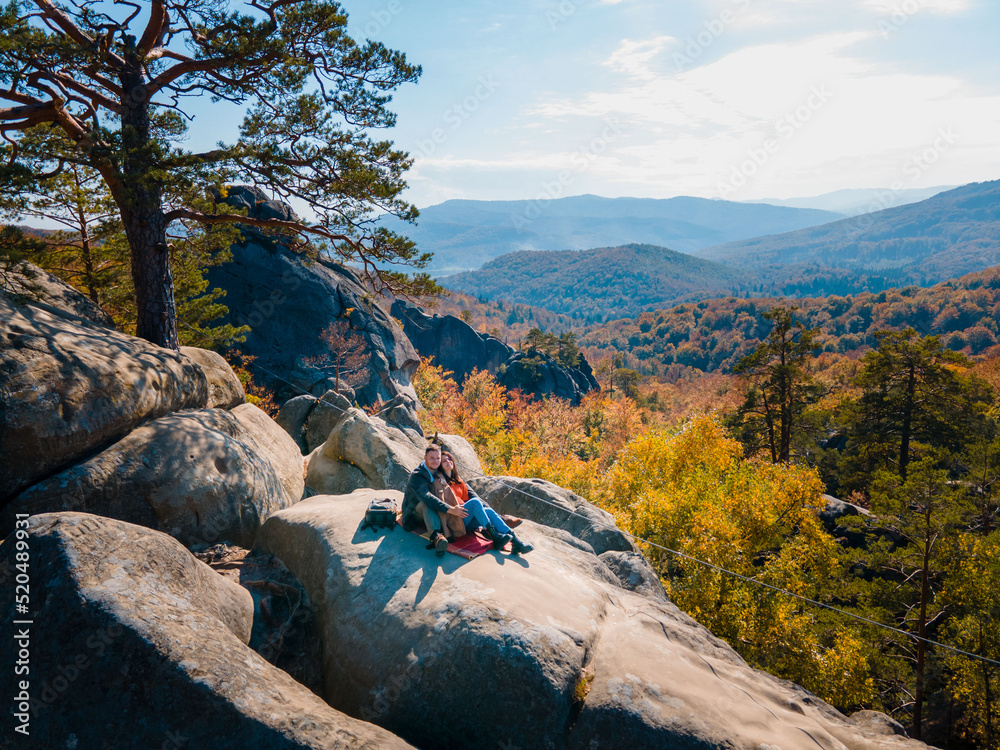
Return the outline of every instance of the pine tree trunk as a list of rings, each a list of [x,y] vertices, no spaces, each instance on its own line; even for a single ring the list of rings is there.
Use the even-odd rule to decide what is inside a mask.
[[[901,429],[901,444],[899,460],[899,476],[904,482],[906,478],[909,460],[910,442],[912,430],[912,422],[916,388],[916,378],[915,365],[911,364],[908,373],[906,396],[904,403],[904,411]]]
[[[178,350],[179,345],[169,251],[166,239],[166,223],[162,200],[162,183],[149,175],[154,166],[149,105],[140,59],[133,54],[121,79],[124,94],[122,120],[123,157],[121,167],[128,194],[115,197],[121,210],[125,233],[129,243],[137,312],[136,335],[162,347]]]
[[[929,563],[931,542],[929,536],[925,538],[921,579],[920,604],[918,626],[917,654],[915,672],[916,682],[914,700],[913,727],[912,733],[915,739],[920,739],[922,730],[922,711],[924,700],[924,681],[925,671],[926,639],[927,605],[929,597]]]

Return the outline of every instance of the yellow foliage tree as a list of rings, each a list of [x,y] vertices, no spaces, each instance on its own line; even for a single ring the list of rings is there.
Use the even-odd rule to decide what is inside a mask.
[[[842,707],[866,705],[874,698],[866,642],[848,627],[837,626],[801,600],[755,584],[760,582],[811,598],[823,597],[841,573],[836,544],[823,530],[814,511],[824,488],[813,469],[742,460],[742,446],[727,436],[718,423],[708,416],[694,419],[674,434],[656,430],[639,435],[625,447],[609,475],[603,502],[624,529],[652,543],[644,550],[660,571],[673,602],[730,643],[752,664],[793,680]],[[661,546],[739,574],[742,579],[664,550]]]

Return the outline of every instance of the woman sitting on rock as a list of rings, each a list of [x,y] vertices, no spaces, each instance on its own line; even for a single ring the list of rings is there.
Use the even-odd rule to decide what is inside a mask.
[[[463,518],[450,513],[441,513],[441,523],[456,538],[468,532],[480,529],[485,536],[492,541],[497,550],[502,550],[509,541],[511,554],[523,554],[533,550],[533,546],[519,539],[504,520],[461,479],[453,456],[447,451],[443,451],[434,486],[434,491],[449,507],[460,506],[468,512]],[[519,525],[521,519],[516,519]]]

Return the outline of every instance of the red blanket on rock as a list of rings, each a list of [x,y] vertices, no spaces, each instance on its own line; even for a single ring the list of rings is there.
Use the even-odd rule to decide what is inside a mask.
[[[470,560],[492,549],[493,543],[477,532],[469,532],[450,543],[447,549],[448,552]],[[428,540],[431,534],[421,527],[411,532]]]

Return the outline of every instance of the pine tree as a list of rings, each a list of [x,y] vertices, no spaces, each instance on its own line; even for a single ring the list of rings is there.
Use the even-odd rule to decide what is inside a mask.
[[[760,446],[767,445],[773,463],[787,463],[790,459],[794,434],[802,423],[804,409],[819,398],[820,390],[813,383],[806,364],[814,352],[819,329],[807,329],[794,318],[796,308],[779,305],[763,313],[763,318],[773,323],[771,331],[752,353],[742,358],[732,370],[746,382],[746,396],[729,426],[735,428],[751,454]]]
[[[901,331],[881,331],[876,334],[877,348],[866,355],[854,383],[862,392],[860,397],[845,409],[844,416],[849,428],[849,472],[853,471],[854,477],[847,476],[850,484],[864,484],[863,478],[880,469],[891,469],[905,482],[910,460],[933,451],[946,454],[958,452],[985,429],[984,408],[993,400],[988,386],[978,378],[962,375],[959,371],[970,364],[965,355],[944,349],[938,336],[923,337],[911,328]]]
[[[425,266],[430,256],[418,253],[412,242],[376,225],[377,214],[386,212],[412,222],[417,210],[400,198],[410,159],[387,142],[370,139],[368,132],[395,124],[387,106],[392,91],[421,73],[400,54],[372,40],[358,45],[347,33],[347,16],[337,3],[324,0],[277,0],[234,7],[222,2],[189,3],[184,0],[151,0],[146,10],[132,3],[95,4],[86,0],[13,0],[0,10],[0,101],[8,105],[1,110],[0,184],[7,195],[39,191],[41,177],[56,175],[70,163],[98,171],[112,196],[128,242],[137,313],[136,335],[174,349],[178,344],[169,234],[171,226],[184,221],[207,226],[240,223],[291,236],[310,236],[326,242],[326,251],[361,266],[378,290],[422,293],[439,289],[424,273],[412,278],[384,268],[388,264]],[[246,107],[246,114],[237,141],[198,154],[180,147],[186,128],[184,98],[201,94]],[[235,182],[258,185],[282,199],[303,201],[316,219],[309,222],[249,217],[206,198]],[[65,133],[69,154],[59,153],[24,136],[40,124],[49,124]]]

